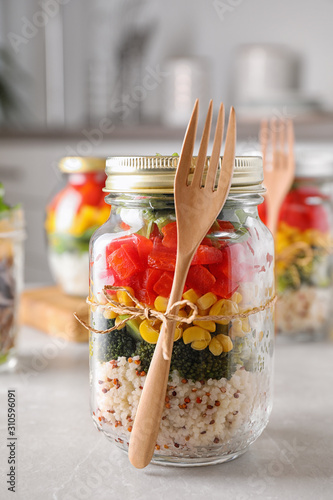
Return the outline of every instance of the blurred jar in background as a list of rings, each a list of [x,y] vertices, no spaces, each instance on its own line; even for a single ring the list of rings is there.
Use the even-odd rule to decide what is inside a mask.
[[[176,57],[165,60],[163,66],[163,70],[166,76],[163,81],[162,88],[162,109],[163,107],[162,120],[163,124],[169,127],[187,127],[188,119],[192,112],[193,103],[197,97],[202,104],[208,106],[209,96],[209,68],[208,61],[202,58],[194,57]]]
[[[67,175],[67,185],[58,192],[46,209],[46,220],[45,225],[48,242],[48,259],[53,278],[67,295],[87,296],[89,289],[89,240],[95,229],[105,222],[108,218],[110,209],[105,203],[103,189],[106,177],[104,172],[106,159],[93,157],[65,157],[59,161],[59,170]]]
[[[15,344],[18,331],[18,317],[19,295],[22,289],[23,277],[23,242],[25,237],[23,212],[20,206],[12,207],[8,206],[3,200],[4,191],[1,183],[0,186],[0,371],[16,366],[15,348]]]
[[[272,43],[239,44],[232,57],[233,67],[231,73],[232,79],[230,83],[232,101],[236,107],[238,115],[252,120],[256,117],[270,116],[277,113],[283,116],[287,114],[291,116],[306,114],[320,110],[321,105],[317,98],[304,92],[301,85],[302,79],[302,61],[299,55],[288,46]]]
[[[331,254],[332,232],[333,153],[326,156],[318,152],[305,152],[296,158],[296,177],[294,183],[281,208],[278,229],[276,239],[276,281],[278,296],[276,311],[277,331],[282,335],[300,339],[318,339],[326,337],[332,324],[331,318],[332,312],[332,258]]]

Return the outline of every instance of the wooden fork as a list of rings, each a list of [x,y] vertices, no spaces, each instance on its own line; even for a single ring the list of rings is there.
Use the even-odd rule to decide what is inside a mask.
[[[267,190],[266,194],[267,212],[267,225],[274,236],[276,232],[279,213],[282,203],[290,188],[294,178],[295,172],[295,166],[293,149],[294,141],[294,137],[293,124],[291,120],[284,121],[272,118],[270,124],[266,119],[261,123],[260,138],[263,159],[264,175],[264,184]]]
[[[212,118],[212,101],[210,102],[193,177],[189,184],[189,177],[198,120],[198,101],[197,99],[185,136],[174,183],[175,195],[175,205],[177,225],[177,257],[173,284],[167,310],[169,312],[173,304],[181,299],[188,271],[195,252],[224,205],[231,184],[234,165],[236,134],[236,122],[234,110],[231,107],[224,154],[217,184],[216,180],[223,136],[224,120],[224,108],[222,103],[220,106],[212,151],[207,172],[204,172]],[[153,455],[165,402],[165,398],[170,366],[176,322],[168,319],[163,324],[142,392],[131,435],[129,446],[129,459],[135,467],[142,468],[148,465]],[[172,314],[178,314],[176,308]]]

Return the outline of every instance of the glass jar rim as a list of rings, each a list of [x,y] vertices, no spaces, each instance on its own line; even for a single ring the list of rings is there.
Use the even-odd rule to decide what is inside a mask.
[[[167,156],[158,155],[154,156],[118,156],[108,157],[106,161],[106,169],[107,179],[104,191],[110,193],[114,192],[129,193],[166,193],[173,194],[174,179],[179,159],[179,156]],[[262,158],[259,156],[236,156],[234,171],[230,193],[264,193],[266,189],[262,186],[263,178],[263,171]],[[190,181],[193,174],[197,159],[197,156],[193,156],[189,177]],[[205,169],[208,168],[210,157],[207,157]],[[220,169],[223,157],[221,155],[220,159],[218,173]]]

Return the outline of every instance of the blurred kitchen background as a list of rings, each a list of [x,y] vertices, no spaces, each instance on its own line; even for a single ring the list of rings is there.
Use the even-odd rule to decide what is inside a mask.
[[[295,126],[297,147],[310,147],[333,155],[333,66],[331,62],[331,52],[333,45],[333,0],[282,0],[275,2],[259,0],[171,0],[166,3],[161,0],[0,0],[0,181],[5,184],[7,202],[23,204],[27,221],[28,237],[26,245],[26,282],[51,282],[46,255],[46,243],[43,231],[44,208],[59,187],[60,178],[56,163],[62,156],[73,155],[99,156],[141,154],[170,154],[180,150],[186,124],[196,97],[200,97],[202,114],[205,115],[209,98],[213,98],[216,109],[222,99],[227,106],[235,105],[238,118],[238,154],[258,150],[259,123],[262,117],[293,118]]]

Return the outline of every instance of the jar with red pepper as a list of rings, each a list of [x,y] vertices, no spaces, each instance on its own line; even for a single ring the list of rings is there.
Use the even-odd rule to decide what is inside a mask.
[[[184,302],[179,311],[164,409],[154,455],[153,462],[166,464],[197,465],[222,462],[237,457],[258,437],[267,424],[272,405],[271,379],[274,329],[273,324],[274,280],[273,260],[274,246],[271,234],[258,217],[257,205],[263,201],[263,174],[261,157],[237,157],[230,193],[224,207],[197,250],[188,274],[183,294]],[[174,156],[149,157],[110,157],[106,164],[108,201],[112,207],[110,218],[92,237],[90,249],[90,289],[91,319],[90,354],[92,415],[97,428],[122,449],[127,450],[138,404],[161,327],[161,318],[152,317],[149,311],[165,312],[172,285],[176,256],[177,237],[173,190],[173,184],[178,158]],[[183,321],[192,315],[194,304],[199,315],[189,324]],[[193,158],[192,173],[197,161]]]
[[[105,182],[105,158],[87,157],[65,157],[59,161],[59,170],[67,176],[65,187],[59,191],[47,207],[45,225],[48,243],[48,258],[51,271],[55,280],[66,294],[87,297],[89,286],[89,240],[94,231],[107,220],[110,212],[110,207],[105,203],[103,189]]]
[[[305,150],[298,152],[296,164],[296,179],[281,208],[276,239],[276,274],[278,298],[276,309],[277,331],[286,338],[309,340],[320,339],[327,336],[331,325],[333,290],[332,267],[332,218],[333,172],[333,153]]]

